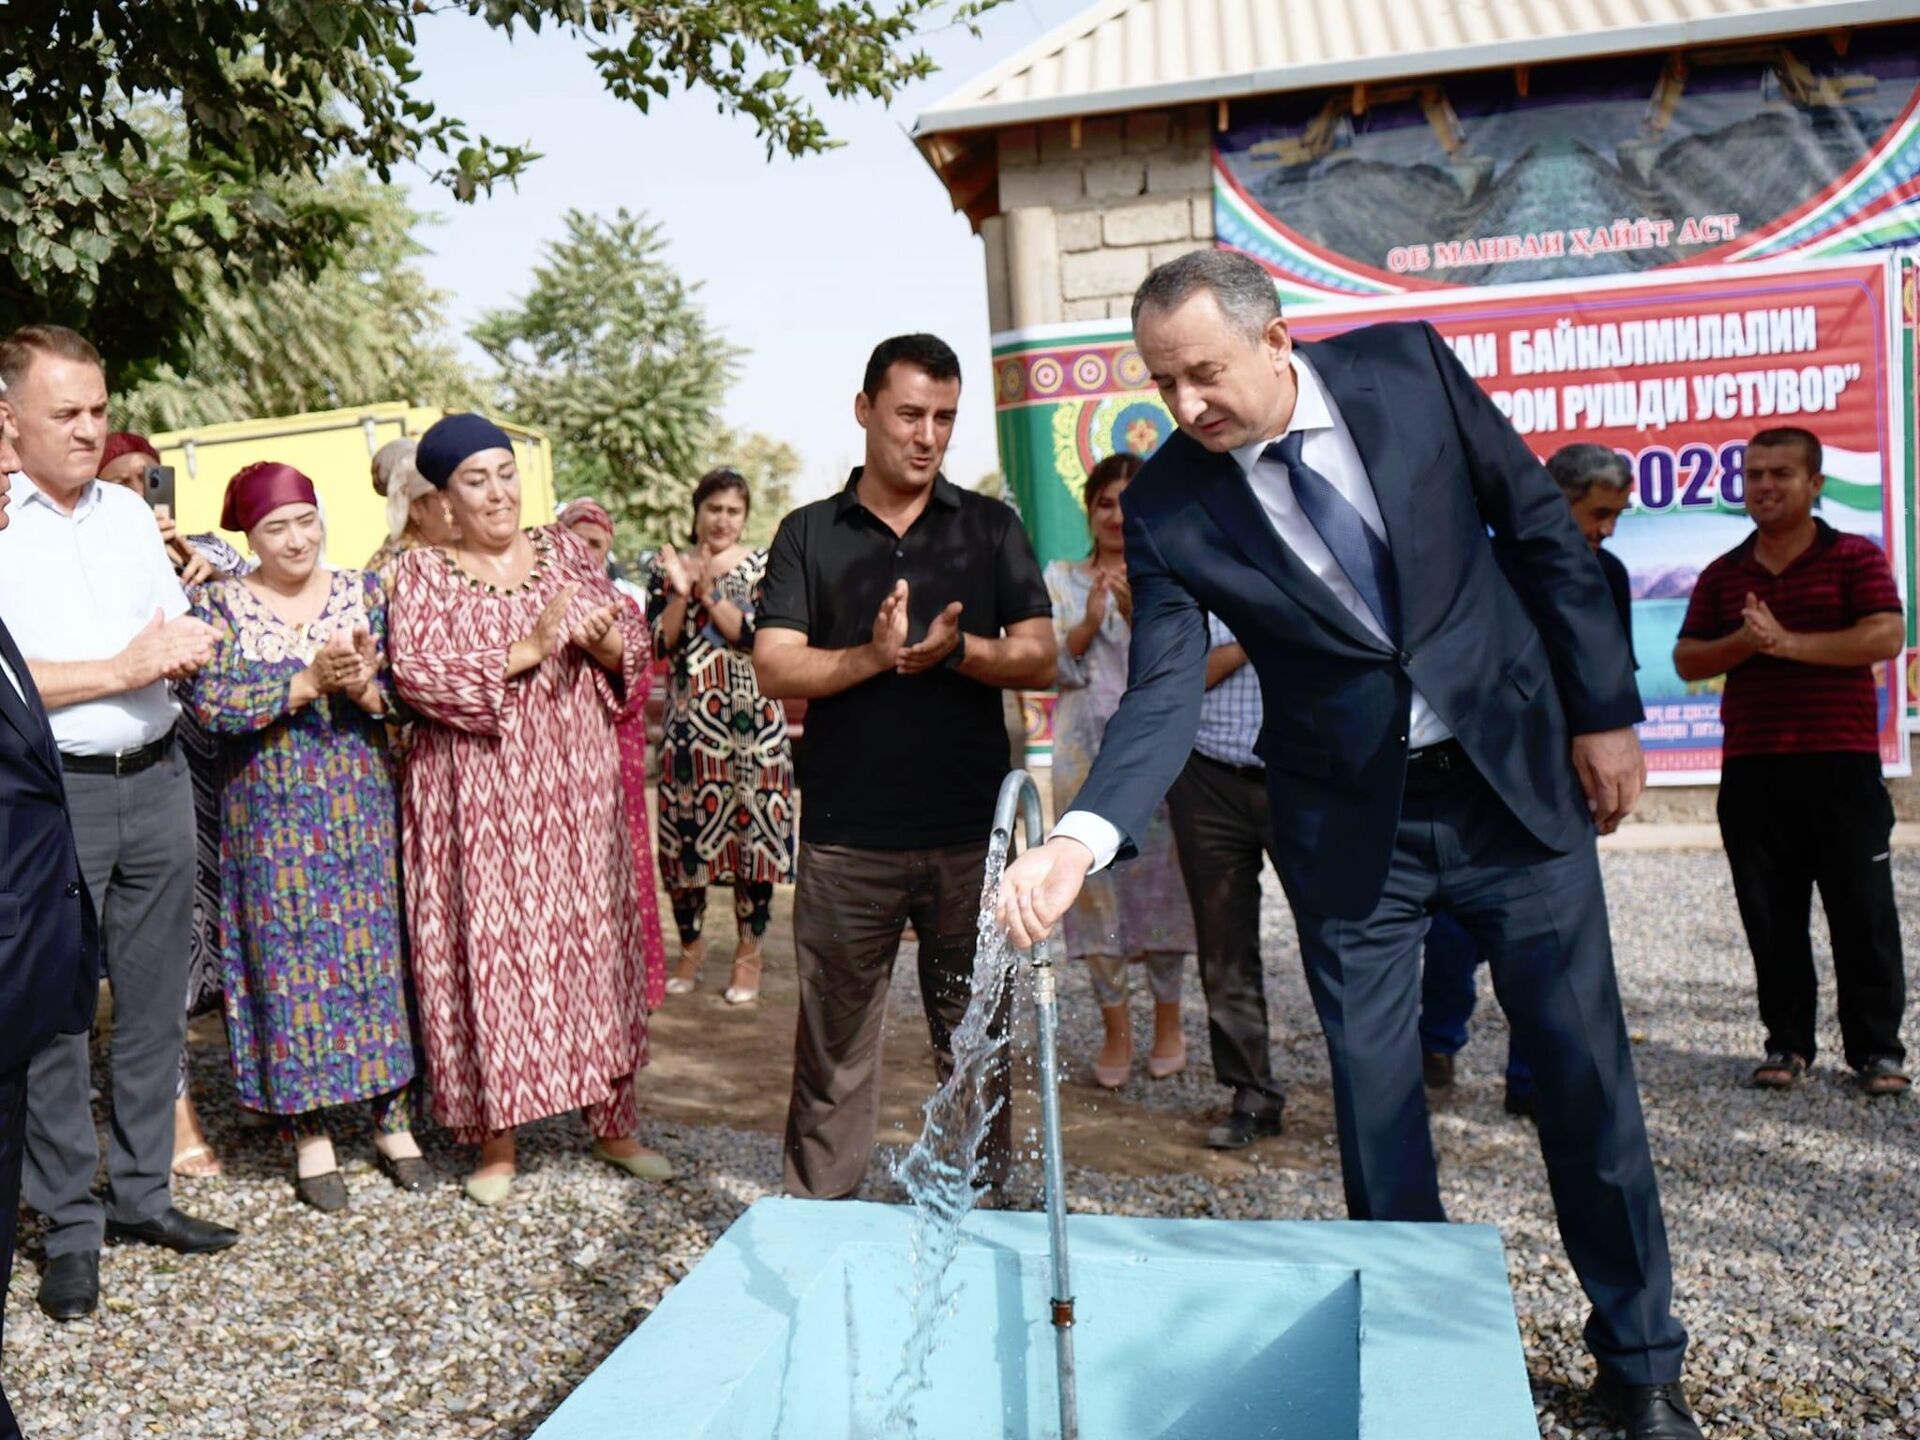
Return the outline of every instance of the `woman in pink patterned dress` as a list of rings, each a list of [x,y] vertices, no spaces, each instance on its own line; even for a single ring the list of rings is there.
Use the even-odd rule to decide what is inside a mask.
[[[445,494],[462,537],[453,547],[410,550],[400,561],[390,606],[390,658],[398,691],[423,717],[405,773],[403,850],[412,956],[435,1118],[481,1152],[465,1189],[481,1205],[505,1200],[515,1172],[514,1126],[583,1107],[596,1157],[646,1179],[670,1178],[670,1163],[637,1143],[633,1075],[647,1061],[646,948],[661,944],[649,884],[636,884],[613,720],[649,684],[647,629],[581,544],[561,526],[521,530],[519,484],[510,439],[483,417],[456,414],[436,423],[422,438],[415,466]]]
[[[629,700],[614,722],[636,886],[641,900],[647,934],[644,961],[647,1006],[651,1013],[664,1002],[667,981],[663,939],[658,913],[658,898],[653,886],[654,854],[647,807],[648,790],[646,688]],[[597,501],[582,498],[567,502],[557,513],[556,520],[585,545],[595,563],[606,566],[614,535],[612,517]],[[622,591],[622,598],[642,614],[640,603]]]

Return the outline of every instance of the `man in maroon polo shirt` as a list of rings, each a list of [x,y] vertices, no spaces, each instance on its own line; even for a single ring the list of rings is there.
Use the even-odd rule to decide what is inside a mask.
[[[1755,434],[1745,455],[1746,506],[1756,533],[1708,566],[1696,584],[1674,653],[1675,669],[1688,682],[1725,674],[1723,767],[1717,810],[1741,914],[1753,956],[1767,1053],[1751,1079],[1761,1088],[1790,1088],[1815,1057],[1816,983],[1809,932],[1811,892],[1817,884],[1830,926],[1845,1056],[1868,1095],[1897,1094],[1909,1088],[1898,1025],[1904,1008],[1905,978],[1890,864],[1892,806],[1881,778],[1874,665],[1900,654],[1906,636],[1901,604],[1885,552],[1865,537],[1838,532],[1812,513],[1823,483],[1821,443],[1807,430],[1786,426]]]

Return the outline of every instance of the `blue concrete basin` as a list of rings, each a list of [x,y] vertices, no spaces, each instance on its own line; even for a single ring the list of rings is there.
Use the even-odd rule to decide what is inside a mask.
[[[1082,1440],[1535,1440],[1538,1434],[1497,1231],[1479,1226],[1136,1219],[1074,1216],[1070,1220]],[[893,1206],[770,1199],[754,1204],[648,1318],[539,1429],[536,1440],[880,1440],[909,1320],[911,1209]],[[1058,1436],[1044,1215],[985,1212],[969,1217],[952,1275],[960,1287],[912,1413],[920,1440]]]

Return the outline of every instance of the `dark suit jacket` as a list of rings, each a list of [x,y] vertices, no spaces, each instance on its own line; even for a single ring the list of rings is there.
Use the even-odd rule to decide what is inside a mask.
[[[1626,644],[1603,578],[1556,485],[1428,324],[1368,327],[1301,348],[1352,433],[1380,506],[1401,595],[1401,648],[1374,637],[1281,542],[1235,460],[1176,433],[1148,461],[1123,498],[1134,610],[1129,689],[1105,732],[1099,756],[1073,807],[1094,812],[1137,837],[1189,754],[1204,686],[1208,612],[1219,615],[1245,648],[1260,680],[1266,719],[1256,748],[1266,765],[1281,876],[1295,902],[1324,915],[1359,919],[1378,903],[1391,857],[1404,786],[1411,691],[1417,687],[1520,822],[1550,850],[1566,852],[1592,827],[1570,757],[1571,735],[1622,727],[1643,718]]]
[[[0,674],[0,1073],[23,1067],[57,1034],[85,1032],[92,1023],[98,986],[98,941],[93,909],[84,887],[67,810],[60,761],[45,712],[24,661],[4,625],[0,623],[0,650],[26,693],[26,704]]]

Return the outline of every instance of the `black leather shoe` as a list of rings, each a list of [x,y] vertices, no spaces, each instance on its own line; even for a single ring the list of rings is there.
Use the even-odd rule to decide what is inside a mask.
[[[97,1308],[99,1293],[99,1251],[90,1249],[47,1258],[43,1268],[36,1300],[45,1314],[56,1321],[68,1321],[88,1315]]]
[[[1257,1138],[1275,1136],[1283,1132],[1283,1113],[1279,1108],[1259,1115],[1237,1108],[1231,1111],[1225,1122],[1210,1129],[1206,1138],[1207,1147],[1222,1150],[1235,1150],[1249,1147]]]
[[[1596,1381],[1592,1396],[1624,1430],[1628,1440],[1705,1440],[1693,1416],[1682,1384],[1678,1381],[1655,1385],[1627,1385],[1602,1377]]]
[[[226,1249],[236,1243],[240,1237],[238,1230],[209,1221],[190,1216],[171,1206],[158,1216],[145,1220],[131,1223],[108,1220],[106,1228],[109,1238],[155,1244],[184,1254],[202,1254]]]
[[[1435,1052],[1424,1052],[1422,1058],[1422,1076],[1425,1087],[1431,1089],[1448,1089],[1455,1083],[1455,1066],[1453,1055]]]
[[[1506,1113],[1510,1115],[1532,1119],[1536,1116],[1534,1095],[1530,1092],[1517,1091],[1509,1084],[1505,1091],[1503,1106]]]

